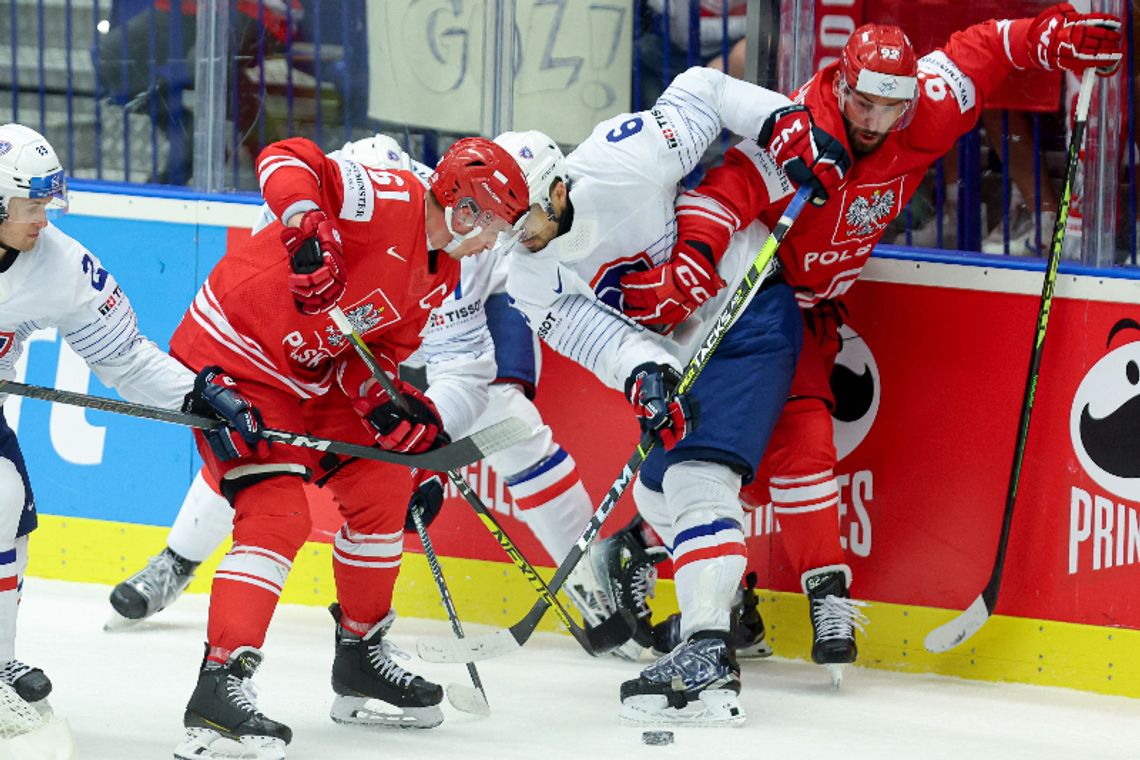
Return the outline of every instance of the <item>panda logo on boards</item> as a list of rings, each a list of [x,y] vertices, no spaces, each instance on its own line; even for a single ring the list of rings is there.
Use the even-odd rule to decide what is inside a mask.
[[[863,441],[873,425],[880,403],[881,390],[880,373],[872,353],[865,340],[848,325],[844,325],[839,328],[841,347],[830,377],[830,385],[835,401],[832,417],[837,460],[841,461]]]
[[[1140,503],[1140,425],[1140,323],[1130,318],[1119,319],[1110,330],[1106,342],[1107,353],[1088,370],[1074,394],[1070,415],[1070,432],[1073,449],[1083,469],[1098,485],[1120,497]]]

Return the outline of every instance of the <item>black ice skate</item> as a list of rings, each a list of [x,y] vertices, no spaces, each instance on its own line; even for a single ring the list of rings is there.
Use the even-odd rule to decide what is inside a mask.
[[[864,602],[849,599],[850,569],[845,565],[831,565],[809,571],[802,576],[802,586],[809,600],[813,635],[812,658],[814,662],[827,666],[831,674],[834,687],[839,689],[843,679],[844,665],[852,663],[858,658],[854,632],[857,627],[863,633],[863,625],[869,621],[859,608],[865,606]]]
[[[702,726],[737,725],[744,721],[745,715],[738,698],[740,690],[740,670],[732,648],[730,634],[722,631],[706,631],[697,633],[642,672],[638,678],[622,683],[621,690],[622,707],[619,716],[623,722],[647,725],[681,725]]]
[[[14,659],[4,664],[0,669],[0,679],[14,690],[19,697],[45,715],[50,715],[51,709],[46,699],[52,690],[51,682],[41,669],[30,666],[18,660]]]
[[[647,599],[653,596],[657,578],[656,565],[668,558],[667,550],[662,546],[648,546],[641,531],[642,518],[637,515],[631,523],[608,538],[600,541],[590,554],[595,574],[607,596],[617,608],[627,610],[638,620],[632,639],[613,651],[616,656],[636,661],[644,648],[652,646],[654,639]]]
[[[336,696],[330,714],[334,721],[342,723],[404,728],[432,728],[444,721],[440,704],[443,698],[443,690],[440,686],[405,671],[394,661],[393,656],[409,657],[384,638],[396,618],[394,610],[371,629],[363,638],[341,627],[341,610],[338,604],[332,604],[330,611],[336,621],[336,651],[332,671],[332,686]]]
[[[736,592],[732,612],[732,631],[737,659],[763,658],[772,655],[772,649],[766,640],[766,632],[758,607],[758,598],[755,591],[757,577],[755,572],[748,574],[745,585]],[[672,651],[680,642],[680,614],[674,613],[661,622],[653,626],[653,639],[652,650],[655,655],[662,656]]]
[[[109,597],[114,613],[104,626],[105,630],[112,631],[130,627],[162,610],[178,598],[193,578],[193,573],[199,563],[186,560],[167,547],[159,554],[151,558],[145,567],[116,586]]]
[[[174,750],[176,760],[217,760],[235,758],[254,760],[284,760],[285,746],[292,740],[291,728],[264,716],[256,707],[256,691],[252,679],[263,658],[262,652],[252,647],[241,647],[233,651],[224,665],[204,658],[196,687],[187,705],[183,718],[188,738]]]

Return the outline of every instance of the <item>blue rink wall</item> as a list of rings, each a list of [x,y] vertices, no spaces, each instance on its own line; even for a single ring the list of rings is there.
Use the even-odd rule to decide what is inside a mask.
[[[162,526],[170,525],[199,462],[188,429],[146,420],[11,397],[5,407],[10,420],[14,416],[40,513]],[[117,279],[138,313],[140,330],[165,350],[170,337],[205,276],[225,251],[227,228],[208,224],[98,217],[85,212],[101,208],[130,214],[132,205],[144,204],[177,218],[186,203],[79,193],[69,214],[56,221],[59,228],[85,245]],[[99,395],[115,395],[77,359],[54,329],[35,334],[27,352],[25,382]],[[230,210],[235,218],[256,216],[256,206],[238,204]]]

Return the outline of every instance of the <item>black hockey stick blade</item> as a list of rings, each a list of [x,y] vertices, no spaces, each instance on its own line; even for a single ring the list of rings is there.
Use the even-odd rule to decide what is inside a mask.
[[[925,649],[935,653],[945,652],[974,635],[994,613],[1000,589],[1024,457],[1026,449],[1048,324],[1069,213],[1073,186],[1077,173],[1080,150],[1087,122],[1096,70],[1089,68],[1084,72],[1077,101],[1073,128],[1068,149],[1066,174],[1052,236],[1028,370],[999,538],[989,580],[982,592],[963,612],[948,622],[929,632],[924,641]]]
[[[531,428],[521,419],[512,417],[437,449],[420,454],[398,454],[377,448],[268,428],[262,430],[262,436],[272,442],[330,452],[343,455],[438,471],[461,468],[524,440],[532,434]],[[26,397],[202,429],[212,429],[224,424],[216,419],[130,402],[4,380],[0,380],[0,393],[9,393]]]

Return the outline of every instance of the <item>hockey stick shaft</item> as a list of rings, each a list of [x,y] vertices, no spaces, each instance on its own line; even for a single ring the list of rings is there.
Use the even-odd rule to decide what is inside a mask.
[[[506,448],[526,438],[531,430],[520,420],[512,418],[473,434],[450,445],[421,455],[398,454],[371,447],[282,430],[263,428],[260,434],[268,441],[342,455],[428,469],[447,469],[440,466],[462,467],[481,459],[488,453]],[[51,402],[65,404],[200,429],[214,429],[224,424],[221,420],[141,404],[0,379],[0,392]]]
[[[679,393],[690,390],[737,317],[752,300],[780,244],[810,198],[810,189],[802,186],[795,194],[738,285],[730,296],[700,345],[687,365],[677,389]],[[644,434],[575,544],[560,564],[548,586],[552,594],[558,591],[599,534],[602,526],[648,456],[656,442],[652,435]],[[480,637],[466,639],[468,650],[463,655],[477,656],[482,659],[501,655],[522,646],[531,636],[550,605],[545,598],[540,598],[522,619],[508,629]],[[458,647],[452,652],[445,651],[444,642],[430,643],[422,638],[417,649],[425,660],[452,661],[459,656]]]
[[[994,563],[988,582],[978,598],[961,614],[928,634],[924,643],[931,652],[944,652],[971,637],[993,613],[999,593],[1027,442],[1048,324],[1069,213],[1073,186],[1078,168],[1078,160],[1090,109],[1091,93],[1097,70],[1090,68],[1083,73],[1077,102],[1073,130],[1068,149],[1066,174],[1052,235],[1028,369],[1000,532]]]
[[[422,509],[417,505],[411,509],[411,515],[422,545],[434,580],[442,600],[453,631],[458,638],[464,638],[464,632],[446,582],[437,556],[423,520]],[[474,662],[467,662],[466,666],[473,685],[479,696],[473,702],[479,707],[478,712],[489,715],[489,705],[481,679]]]
[[[559,618],[579,643],[591,654],[599,654],[602,650],[618,646],[632,634],[633,626],[620,618],[614,618],[625,631],[625,637],[610,643],[603,630],[601,637],[597,634],[593,637],[573,620],[559,601],[550,591],[535,569],[513,542],[460,472],[455,468],[446,472],[450,481],[476,513],[484,525],[507,555],[528,581],[539,596],[547,601],[554,609]],[[369,368],[374,378],[399,407],[405,412],[410,411],[407,401],[380,366],[378,360],[353,326],[339,306],[334,306],[330,312],[334,322],[343,335],[351,342],[359,356]],[[609,630],[615,627],[615,623],[607,621]]]

